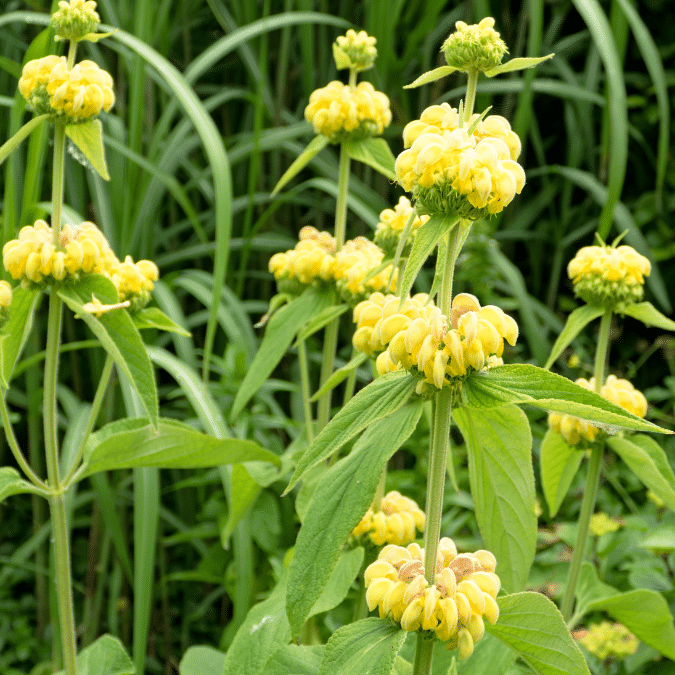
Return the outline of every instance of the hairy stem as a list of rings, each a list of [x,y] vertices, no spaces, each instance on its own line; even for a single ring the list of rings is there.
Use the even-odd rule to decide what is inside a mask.
[[[312,444],[314,438],[312,413],[310,401],[310,391],[307,353],[305,341],[301,340],[298,345],[301,381],[301,391],[303,400],[303,404],[306,432],[308,444]]]
[[[474,109],[479,72],[478,71],[468,72],[467,89],[464,104],[464,119],[467,124],[470,119]]]

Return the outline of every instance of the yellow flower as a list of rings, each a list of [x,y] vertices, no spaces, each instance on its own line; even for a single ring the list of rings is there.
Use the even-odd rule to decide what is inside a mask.
[[[618,661],[624,659],[637,651],[640,641],[622,624],[604,621],[598,624],[591,625],[587,631],[575,631],[574,635],[578,640],[589,652],[602,661]]]
[[[127,255],[123,263],[110,261],[102,273],[109,277],[117,289],[120,302],[129,301],[131,311],[137,311],[145,306],[150,298],[150,294],[154,287],[154,283],[159,277],[158,267],[152,261],[142,260],[135,263],[131,256]]]
[[[13,295],[12,287],[7,281],[1,280],[0,283],[0,309],[5,310],[9,308],[11,304]]]
[[[312,93],[305,111],[305,118],[312,123],[316,133],[326,135],[333,144],[347,139],[362,138],[379,134],[392,122],[388,96],[375,90],[369,82],[361,82],[353,89],[339,81],[333,81],[323,88],[317,90]]]
[[[413,213],[411,202],[405,196],[401,196],[395,209],[385,209],[380,214],[380,220],[376,227],[374,241],[388,256],[393,257],[399,243],[400,238]],[[415,234],[424,223],[430,219],[428,215],[419,216],[415,214],[406,243],[401,253],[404,257],[409,254]]]
[[[600,389],[600,395],[638,417],[644,417],[647,411],[648,404],[643,394],[634,388],[630,382],[624,379],[617,378],[613,375],[609,375],[604,386]],[[574,416],[556,412],[551,412],[548,418],[548,422],[551,429],[562,436],[569,445],[577,445],[585,441],[594,442],[600,430],[588,422]],[[595,391],[595,378],[586,379],[578,378],[575,383],[590,391]]]
[[[641,301],[643,294],[644,277],[650,275],[651,267],[649,260],[627,245],[623,245],[616,248],[609,246],[589,246],[581,248],[568,265],[568,275],[573,282],[576,295],[582,298],[586,303],[612,308],[628,303],[635,303]]]
[[[599,512],[592,515],[589,526],[590,531],[593,536],[599,537],[607,533],[615,532],[620,528],[622,523],[619,519],[610,517],[605,512]]]
[[[66,116],[70,122],[86,121],[97,115],[103,110],[108,113],[116,100],[112,89],[113,81],[109,73],[98,66],[95,62],[86,60],[78,63],[69,71],[64,61],[59,63],[52,69],[47,87],[47,91],[50,96],[50,104],[55,114]]]
[[[19,91],[26,100],[30,108],[37,114],[43,114],[52,112],[47,91],[47,87],[52,71],[57,65],[66,66],[66,58],[50,55],[39,59],[31,60],[23,67],[22,74],[18,84]]]
[[[57,39],[77,41],[82,39],[86,35],[95,31],[100,21],[100,17],[96,11],[96,3],[92,0],[69,0],[71,1],[62,0],[58,3],[59,9],[51,16],[51,24],[55,30]]]
[[[336,255],[336,263],[334,271],[334,277],[341,292],[346,301],[351,303],[355,300],[359,300],[373,292],[389,290],[388,285],[393,266],[389,265],[371,277],[367,278],[370,272],[381,265],[384,255],[383,251],[374,243],[363,237],[357,237],[353,240],[348,240]],[[395,270],[392,279],[392,286],[396,283],[398,276],[398,270]]]
[[[403,546],[415,540],[415,529],[423,532],[425,524],[425,515],[414,500],[408,498],[395,491],[391,491],[382,498],[380,508],[376,513],[371,506],[353,531],[353,536],[366,536],[374,545],[393,544]]]
[[[486,17],[478,24],[468,25],[462,21],[455,23],[456,31],[447,38],[441,49],[444,53],[448,64],[462,71],[469,73],[478,71],[483,72],[490,70],[501,64],[502,59],[508,50],[499,33],[494,30],[495,20],[491,17]]]
[[[377,50],[375,46],[377,39],[369,35],[364,31],[355,32],[353,29],[349,29],[345,36],[339,36],[336,40],[334,47],[334,53],[336,62],[338,69],[349,68],[357,72],[364,71],[372,67],[377,55]]]
[[[366,600],[371,611],[377,607],[381,618],[390,617],[406,631],[424,630],[433,632],[450,650],[459,647],[461,660],[472,653],[474,644],[484,635],[484,617],[493,625],[499,618],[499,608],[495,599],[500,587],[499,577],[495,574],[496,560],[490,552],[483,550],[472,553],[458,554],[454,542],[448,538],[441,538],[436,559],[434,584],[429,584],[425,575],[424,550],[414,543],[405,548],[391,544],[384,547],[376,560],[365,570]]]

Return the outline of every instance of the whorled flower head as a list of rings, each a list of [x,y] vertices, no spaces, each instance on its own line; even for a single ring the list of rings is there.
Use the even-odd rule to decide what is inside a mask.
[[[76,41],[80,40],[89,33],[95,32],[100,21],[100,17],[96,11],[97,4],[92,0],[61,0],[58,4],[59,9],[52,15],[50,23],[55,30],[57,39]]]
[[[404,546],[414,541],[416,530],[423,532],[425,524],[425,515],[415,501],[402,495],[397,491],[391,491],[382,498],[380,507],[376,512],[371,506],[353,531],[352,535],[366,537],[375,545],[393,544]]]
[[[504,56],[509,50],[498,32],[494,30],[495,20],[491,17],[486,17],[477,24],[469,25],[462,21],[455,23],[456,31],[447,38],[441,48],[449,65],[467,73],[488,71],[500,65]]]
[[[385,209],[380,214],[380,220],[377,225],[374,238],[374,242],[384,251],[385,255],[392,257],[395,253],[404,229],[413,214],[413,209],[411,203],[405,196],[401,196],[395,209]],[[414,237],[418,229],[430,219],[428,215],[419,216],[415,214],[408,237],[402,251],[402,256],[407,256],[410,251]]]
[[[342,296],[348,303],[353,305],[367,297],[372,293],[390,290],[388,284],[391,277],[393,286],[395,286],[398,276],[398,270],[395,270],[392,278],[392,267],[390,264],[373,276],[369,276],[370,272],[380,266],[384,257],[383,251],[374,243],[364,237],[356,237],[355,239],[347,241],[336,255],[336,265],[334,271],[334,277]]]
[[[13,290],[10,284],[4,280],[0,280],[0,328],[3,327],[9,318],[10,308],[13,296]]]
[[[65,62],[59,63],[52,69],[47,87],[47,91],[50,97],[50,106],[54,115],[65,116],[70,123],[87,121],[96,116],[102,111],[108,112],[112,107],[115,101],[112,78],[108,72],[102,69],[93,61],[85,60],[78,63],[69,71]]]
[[[598,624],[593,624],[586,630],[575,631],[573,635],[588,651],[601,661],[617,661],[622,660],[636,652],[640,641],[622,624],[604,621]]]
[[[310,96],[309,103],[305,110],[305,118],[313,124],[316,133],[325,135],[333,143],[351,139],[362,138],[381,134],[392,120],[388,96],[375,90],[369,82],[361,82],[353,89],[339,81],[333,81],[326,86],[313,92]]]
[[[381,618],[390,617],[406,631],[433,631],[438,639],[445,643],[447,649],[459,648],[459,658],[464,659],[473,652],[474,645],[484,634],[484,617],[492,624],[496,623],[500,612],[495,598],[500,588],[500,578],[495,574],[496,560],[492,553],[482,550],[471,553],[458,554],[454,542],[448,538],[441,538],[437,553],[434,585],[429,584],[425,576],[424,561],[424,550],[414,543],[405,548],[394,545],[384,546],[376,561],[365,570],[366,600],[371,611],[377,607]]]
[[[135,263],[131,256],[127,255],[124,261],[110,264],[104,272],[112,281],[118,292],[118,298],[121,303],[129,301],[132,312],[142,309],[150,299],[150,295],[154,287],[154,283],[159,277],[159,271],[156,264],[149,260],[141,260]]]
[[[568,265],[568,275],[573,282],[576,295],[588,303],[613,309],[625,304],[640,302],[643,296],[644,277],[650,275],[651,267],[649,260],[627,245],[623,245],[616,248],[609,246],[589,246],[581,248]]]
[[[512,201],[516,194],[520,194],[525,184],[525,174],[522,168],[512,157],[512,151],[518,151],[519,147],[508,133],[480,138],[473,134],[469,136],[465,128],[440,131],[435,125],[429,125],[429,129],[416,136],[410,147],[399,154],[395,164],[397,179],[404,189],[411,192],[417,201],[416,206],[418,213],[446,213],[472,220],[477,220],[499,212]],[[411,138],[415,136],[417,129],[407,134]]]
[[[334,53],[336,62],[338,69],[342,69],[349,68],[354,71],[359,72],[364,71],[372,67],[377,55],[377,50],[375,46],[377,41],[375,37],[369,36],[364,30],[357,32],[350,28],[344,36],[339,36],[336,40],[334,47]]]
[[[21,94],[26,100],[30,108],[39,115],[53,112],[50,103],[50,97],[47,90],[52,71],[58,65],[66,68],[66,58],[53,55],[49,55],[39,59],[28,61],[23,68],[21,77],[18,83],[18,88]]]
[[[631,413],[641,418],[645,416],[648,405],[644,395],[627,380],[618,378],[613,375],[609,375],[604,386],[600,389],[600,395]],[[567,414],[556,412],[550,412],[548,418],[549,426],[553,431],[562,435],[566,442],[572,446],[582,444],[583,441],[594,442],[601,430],[585,420]],[[595,378],[586,379],[578,378],[575,383],[590,391],[595,391]]]
[[[596,537],[600,537],[604,534],[618,531],[622,524],[622,520],[608,516],[605,512],[599,512],[592,515],[589,524],[589,529],[592,535]]]

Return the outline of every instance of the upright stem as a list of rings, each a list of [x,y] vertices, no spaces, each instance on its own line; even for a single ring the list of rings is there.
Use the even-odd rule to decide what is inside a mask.
[[[52,217],[51,221],[53,234],[53,245],[58,249],[60,245],[60,233],[64,183],[65,137],[66,139],[65,127],[65,123],[59,122],[55,122],[54,153],[54,167],[52,179]]]
[[[464,119],[467,124],[470,119],[474,109],[477,85],[479,73],[477,71],[468,73],[467,90],[464,105]]]
[[[298,345],[301,381],[301,389],[303,401],[303,405],[307,438],[308,444],[312,445],[314,437],[312,412],[310,401],[310,391],[308,367],[306,345],[304,340],[301,340]]]
[[[337,198],[334,235],[336,243],[336,253],[342,248],[345,240],[347,205],[350,160],[343,142],[340,149],[338,192]],[[339,324],[339,316],[327,325],[325,333],[320,380],[320,387],[324,384],[332,374],[337,345]],[[327,424],[330,416],[331,400],[332,391],[328,391],[319,399],[317,417],[317,431],[321,431]]]
[[[595,384],[595,392],[599,393],[604,384],[605,376],[605,370],[609,341],[609,334],[611,323],[612,313],[612,309],[606,309],[601,319],[601,321],[596,351],[594,372]]]

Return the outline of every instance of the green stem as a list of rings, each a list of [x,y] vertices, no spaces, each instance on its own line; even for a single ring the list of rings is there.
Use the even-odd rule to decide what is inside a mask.
[[[304,340],[301,340],[298,345],[299,353],[300,370],[301,380],[301,388],[303,403],[307,439],[310,446],[313,442],[314,437],[312,412],[310,401],[310,391],[308,367],[306,345]]]
[[[64,122],[55,122],[54,151],[54,167],[52,181],[52,217],[51,221],[53,234],[53,244],[58,250],[60,247],[60,236],[64,183],[64,170],[66,127]]]
[[[77,41],[69,41],[69,47],[67,59],[67,66],[70,71],[74,67],[77,48]]]
[[[72,478],[78,468],[79,463],[83,456],[86,444],[97,420],[110,378],[114,362],[111,355],[107,354],[100,380],[95,395],[85,429],[80,442],[77,452],[67,475],[63,480],[63,484],[66,490],[69,486]]]
[[[352,91],[354,90],[356,86],[357,76],[357,71],[352,69],[350,69],[348,86],[349,86]]]
[[[582,565],[584,560],[590,520],[594,510],[599,481],[601,462],[604,448],[604,444],[595,444],[592,449],[588,467],[585,491],[578,523],[578,530],[572,559],[568,575],[565,592],[561,607],[564,620],[568,623],[571,618],[576,590]]]
[[[348,189],[350,165],[350,158],[347,152],[345,143],[342,143],[340,147],[338,185],[338,190],[336,206],[335,225],[334,235],[336,242],[336,253],[344,246],[346,226],[347,206]]]
[[[377,486],[373,501],[373,511],[376,512],[381,510],[381,503],[383,498],[385,494],[386,478],[387,474],[387,466],[386,463],[383,470]]]
[[[467,89],[464,104],[464,119],[467,124],[469,122],[474,109],[479,72],[475,71],[476,72],[469,72],[468,74]]]
[[[605,371],[609,341],[609,336],[612,314],[612,309],[606,309],[602,317],[596,350],[594,374],[595,382],[595,392],[599,394],[605,380]]]
[[[8,140],[0,147],[0,164],[2,164],[9,156],[32,131],[51,116],[48,114],[43,114],[32,119],[24,125]]]
[[[433,651],[435,640],[423,632],[418,632],[416,646],[413,668],[413,675],[426,675],[431,673],[433,657]]]

